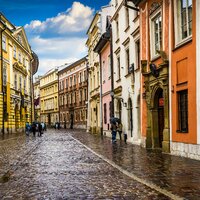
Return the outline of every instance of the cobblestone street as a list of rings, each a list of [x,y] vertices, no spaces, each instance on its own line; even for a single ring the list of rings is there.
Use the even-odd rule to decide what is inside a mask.
[[[164,154],[157,152],[147,151],[140,147],[118,141],[117,144],[112,145],[110,139],[106,137],[102,138],[82,131],[48,130],[42,137],[38,137],[19,135],[17,137],[7,138],[0,141],[0,173],[1,177],[5,176],[6,171],[9,176],[8,181],[1,178],[0,187],[0,199],[99,199],[182,199],[200,199],[200,176],[199,161],[181,158]]]

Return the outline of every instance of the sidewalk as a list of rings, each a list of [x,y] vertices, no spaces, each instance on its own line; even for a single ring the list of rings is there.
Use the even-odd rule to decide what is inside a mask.
[[[125,144],[121,141],[118,140],[116,144],[111,144],[111,138],[106,137],[102,137],[81,131],[75,130],[66,130],[69,132],[77,139],[97,153],[102,155],[116,164],[125,170],[131,173],[139,178],[156,185],[174,194],[187,199],[200,199],[200,161],[174,156],[157,151],[151,150],[147,150],[139,146],[131,144]]]

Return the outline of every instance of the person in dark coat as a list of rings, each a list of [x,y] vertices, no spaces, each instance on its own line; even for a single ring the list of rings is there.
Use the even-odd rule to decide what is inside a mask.
[[[117,127],[117,123],[116,122],[112,122],[111,125],[111,129],[112,133],[111,131],[112,135],[112,143],[116,143],[116,139]]]
[[[42,124],[40,122],[38,125],[38,136],[42,136]]]
[[[36,132],[36,125],[33,121],[32,125],[31,130],[32,128],[33,135],[35,138]]]

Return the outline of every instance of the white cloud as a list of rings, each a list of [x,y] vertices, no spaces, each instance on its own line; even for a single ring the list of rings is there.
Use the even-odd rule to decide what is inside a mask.
[[[52,67],[61,65],[67,62],[68,63],[69,62],[76,61],[76,59],[79,59],[87,54],[87,49],[85,45],[86,38],[69,38],[71,39],[63,38],[51,38],[45,39],[38,36],[31,39],[30,42],[32,44],[32,48],[35,49],[36,52],[39,56],[39,66],[38,73],[42,74],[50,68]]]
[[[78,2],[74,2],[71,7],[66,10],[65,12],[61,13],[54,17],[48,18],[44,21],[36,20],[30,22],[30,24],[25,25],[25,29],[32,49],[38,55],[39,59],[39,65],[38,74],[42,75],[46,73],[50,69],[56,66],[59,66],[70,62],[74,62],[87,54],[87,49],[85,45],[86,39],[86,32],[91,22],[93,15],[93,9]]]
[[[33,32],[39,34],[46,32],[51,33],[49,32],[56,34],[65,34],[73,32],[77,32],[84,31],[89,25],[91,21],[93,14],[93,10],[89,7],[84,5],[79,2],[73,2],[73,3],[72,7],[68,9],[64,12],[63,13],[59,13],[56,17],[49,18],[44,21],[35,20],[30,23],[25,25],[25,29],[29,32]]]

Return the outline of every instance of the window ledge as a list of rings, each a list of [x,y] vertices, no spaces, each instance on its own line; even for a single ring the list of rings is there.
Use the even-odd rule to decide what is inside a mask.
[[[120,82],[121,80],[121,79],[120,77],[117,81],[116,79],[116,82]]]
[[[192,36],[190,36],[186,38],[180,42],[176,44],[174,49],[172,50],[174,51],[189,43],[192,42]]]
[[[185,131],[181,130],[176,130],[177,133],[188,133],[188,130]]]
[[[129,73],[124,76],[124,77],[128,78],[131,74],[132,73]]]
[[[124,31],[125,32],[126,32],[130,29],[130,25],[128,25]]]
[[[116,43],[118,43],[120,41],[119,37],[115,42]]]
[[[159,55],[155,55],[151,58],[151,62],[153,62],[162,57]]]

